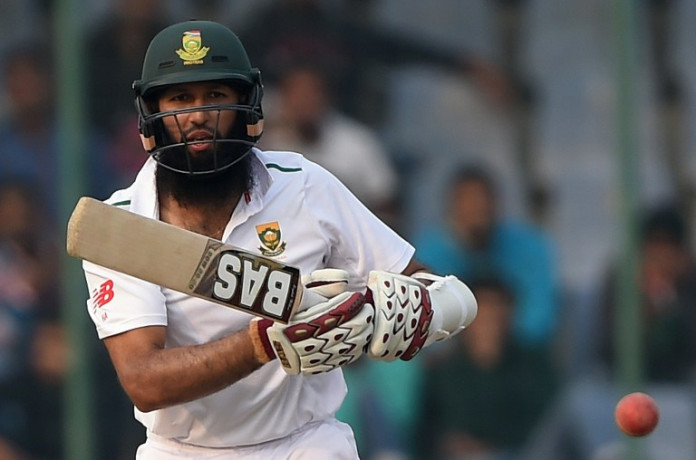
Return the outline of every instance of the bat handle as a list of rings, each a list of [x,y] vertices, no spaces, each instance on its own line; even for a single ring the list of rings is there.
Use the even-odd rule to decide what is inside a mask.
[[[300,304],[299,311],[303,311],[319,303],[326,302],[327,298],[315,292],[310,289],[304,289],[302,293],[302,299]]]

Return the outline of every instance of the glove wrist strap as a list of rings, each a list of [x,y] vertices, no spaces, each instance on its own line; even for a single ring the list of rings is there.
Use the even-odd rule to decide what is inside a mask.
[[[251,320],[249,327],[249,332],[252,342],[256,359],[261,363],[266,363],[276,358],[276,355],[273,350],[272,346],[267,334],[267,329],[273,325],[272,321],[267,319]]]
[[[434,314],[430,334],[424,346],[452,337],[470,325],[477,315],[478,308],[476,299],[468,286],[452,275],[442,277],[435,277],[434,281],[427,289],[429,293]]]

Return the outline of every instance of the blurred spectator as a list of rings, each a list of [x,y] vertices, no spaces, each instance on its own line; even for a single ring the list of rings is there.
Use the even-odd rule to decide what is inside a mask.
[[[137,116],[134,106],[132,82],[140,77],[143,58],[151,38],[166,25],[165,3],[160,0],[124,0],[112,3],[109,11],[101,16],[101,20],[90,28],[87,41],[88,111],[93,122],[107,137],[104,162],[112,178],[110,192],[129,184],[137,171],[147,158],[147,153],[143,150],[137,127]]]
[[[42,194],[49,198],[57,188],[57,157],[53,141],[55,135],[53,119],[53,81],[51,67],[51,58],[43,44],[35,43],[28,43],[13,47],[3,56],[2,69],[5,91],[8,99],[7,118],[0,127],[3,142],[0,148],[0,163],[3,174],[21,176],[35,181],[35,185],[42,187]]]
[[[1,298],[11,300],[16,304],[25,304],[27,308],[44,313],[54,314],[60,310],[57,301],[60,297],[59,290],[58,260],[59,254],[59,237],[52,231],[52,222],[47,219],[47,206],[41,194],[37,192],[36,184],[23,178],[5,178],[0,181],[0,250],[7,265],[2,265],[8,269],[0,282],[2,289]]]
[[[13,446],[15,458],[10,455],[9,459],[28,460],[51,459],[62,458],[64,437],[63,426],[63,392],[69,357],[69,350],[62,325],[55,319],[46,318],[38,324],[32,337],[27,369],[15,379],[2,388],[3,396],[13,407],[12,429],[7,444]]]
[[[255,10],[243,28],[238,31],[247,48],[252,63],[262,69],[268,82],[274,83],[282,75],[287,64],[299,59],[311,59],[332,69],[339,98],[336,103],[341,110],[368,124],[378,123],[383,115],[384,89],[387,80],[385,69],[405,63],[422,62],[429,65],[444,66],[457,71],[470,78],[495,100],[504,100],[510,89],[504,76],[494,65],[475,55],[453,51],[424,40],[419,36],[387,32],[381,24],[374,24],[370,21],[369,8],[365,8],[365,2],[323,2],[319,0],[281,0],[267,3],[263,8]]]
[[[414,239],[419,258],[438,273],[451,273],[465,280],[494,275],[501,277],[510,285],[516,299],[516,307],[514,311],[513,330],[518,343],[528,347],[548,348],[553,343],[557,329],[559,310],[559,289],[556,270],[556,251],[553,243],[541,229],[520,221],[512,221],[498,214],[497,187],[491,175],[479,166],[465,166],[453,174],[446,199],[448,204],[448,221],[440,226],[432,225]]]
[[[3,32],[5,37],[12,37],[12,40],[4,40],[0,45],[0,56],[4,55],[9,49],[22,40],[31,39],[33,31],[42,30],[43,23],[46,19],[41,13],[36,0],[5,0],[0,3],[0,28]],[[7,96],[0,90],[0,120],[6,116]],[[3,76],[0,74],[0,87],[4,87]]]
[[[166,10],[164,3],[160,0],[120,0],[111,2],[111,10],[104,14],[99,22],[90,27],[87,39],[87,68],[89,95],[87,99],[89,113],[95,125],[104,133],[113,136],[119,131],[124,123],[135,117],[134,98],[132,87],[132,82],[140,77],[143,58],[150,40],[167,22],[163,15]],[[138,139],[137,132],[130,134]]]
[[[60,447],[60,421],[54,417],[45,420],[40,416],[36,420],[28,407],[39,400],[49,408],[61,401],[61,395],[40,390],[37,395],[28,389],[33,383],[35,350],[33,343],[40,337],[35,330],[37,319],[45,315],[56,316],[59,310],[59,297],[57,263],[58,259],[57,240],[52,230],[53,226],[47,224],[45,206],[36,190],[35,184],[22,179],[4,179],[0,182],[0,444],[4,444],[6,453],[0,447],[0,459],[24,458],[24,454],[37,454],[36,458],[50,458]],[[47,423],[46,429],[34,431],[33,423]],[[57,366],[61,361],[50,361]]]
[[[438,459],[504,459],[517,457],[552,398],[557,382],[555,371],[545,353],[520,347],[513,339],[511,332],[511,322],[516,304],[510,288],[498,279],[491,278],[469,282],[479,305],[477,320],[437,354],[429,353],[424,370],[427,377],[419,400],[423,408],[420,418],[421,424],[418,431],[421,444],[421,458]]]
[[[641,297],[641,346],[646,379],[653,382],[689,382],[695,377],[696,363],[696,261],[685,219],[676,207],[665,206],[652,209],[644,216],[641,233],[638,289]],[[605,281],[600,307],[602,313],[597,325],[600,329],[601,359],[610,371],[615,365],[615,330],[617,306],[616,288],[617,284],[617,267],[611,267]]]
[[[643,379],[635,383],[658,400],[661,410],[660,428],[651,434],[646,450],[646,459],[668,458],[679,459],[695,459],[696,447],[693,437],[696,408],[693,397],[694,366],[696,362],[696,265],[688,228],[680,211],[671,204],[648,209],[643,216],[640,231],[640,252],[636,271],[640,300],[640,358],[644,372]],[[591,324],[583,325],[576,322],[577,334],[585,339],[581,346],[591,349],[595,360],[587,372],[568,381],[530,447],[529,458],[562,458],[572,460],[599,458],[600,452],[614,448],[622,439],[613,421],[613,408],[621,395],[617,386],[616,330],[618,265],[609,266],[600,288],[600,297],[594,306],[596,311]]]
[[[4,140],[0,145],[0,170],[3,174],[21,177],[34,182],[38,192],[48,200],[48,211],[54,219],[58,217],[60,155],[57,128],[54,109],[55,83],[51,56],[45,44],[28,40],[11,48],[2,58],[2,70],[8,102],[8,116],[0,125],[0,137]],[[97,136],[89,129],[86,150],[87,192],[104,199],[111,190],[111,182],[103,167],[103,153],[95,140]]]
[[[322,69],[312,64],[298,63],[286,69],[277,86],[277,98],[267,97],[267,122],[261,145],[268,150],[280,149],[297,151],[331,171],[364,203],[387,221],[393,222],[393,203],[396,196],[397,178],[386,149],[370,128],[340,112],[334,104],[331,82]]]
[[[166,25],[165,3],[160,0],[125,0],[111,3],[110,10],[101,16],[101,20],[90,28],[87,43],[87,62],[89,95],[88,102],[88,110],[93,122],[107,137],[105,149],[105,165],[109,170],[113,180],[110,192],[131,183],[135,174],[147,158],[147,154],[143,149],[137,126],[137,114],[134,106],[133,81],[140,78],[143,58],[151,38]]]

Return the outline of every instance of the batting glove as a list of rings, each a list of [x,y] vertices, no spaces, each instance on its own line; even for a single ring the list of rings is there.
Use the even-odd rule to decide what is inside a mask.
[[[441,277],[427,273],[416,273],[413,277],[381,271],[373,271],[369,273],[368,286],[368,301],[373,303],[375,309],[374,336],[368,347],[368,354],[373,360],[392,361],[396,359],[410,360],[423,348],[433,343],[453,336],[465,328],[475,319],[477,312],[477,302],[470,289],[454,276]],[[433,282],[428,287],[418,279]]]
[[[303,309],[292,318],[289,324],[285,325],[262,318],[255,318],[251,321],[249,330],[251,335],[256,357],[261,362],[268,362],[277,357],[286,372],[291,375],[302,374],[316,374],[326,372],[355,361],[362,355],[372,337],[373,329],[374,308],[367,301],[363,294],[356,292],[346,292],[347,280],[347,273],[340,270],[319,270],[312,273],[309,278],[302,278],[306,288],[303,293]],[[341,279],[345,273],[345,282]],[[328,298],[320,293],[332,296]]]

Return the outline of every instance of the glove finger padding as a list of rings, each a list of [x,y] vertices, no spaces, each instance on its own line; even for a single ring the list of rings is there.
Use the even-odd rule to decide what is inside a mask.
[[[318,269],[307,275],[302,275],[302,283],[305,287],[305,290],[309,290],[327,298],[331,298],[346,291],[348,286],[349,276],[347,271],[340,269]]]
[[[254,320],[250,329],[257,356],[262,352],[271,350],[280,361],[287,374],[315,374],[329,371],[354,361],[361,356],[372,337],[374,310],[371,304],[365,304],[365,297],[359,293],[345,292],[298,313],[287,326],[264,319]],[[257,348],[260,340],[262,349]],[[261,323],[254,326],[254,322]]]
[[[428,292],[424,284],[408,276],[381,271],[373,271],[369,273],[368,286],[368,299],[370,295],[375,310],[374,331],[374,338],[368,346],[368,354],[371,358],[384,361],[392,361],[396,359],[409,360],[415,356],[425,344],[433,314]]]

